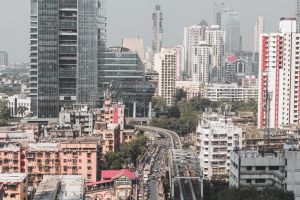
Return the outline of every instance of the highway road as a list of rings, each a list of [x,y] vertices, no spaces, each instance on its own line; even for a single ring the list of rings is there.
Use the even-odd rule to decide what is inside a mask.
[[[179,135],[172,131],[155,127],[142,126],[138,126],[137,128],[148,132],[152,132],[163,136],[169,139],[162,141],[168,141],[168,145],[163,148],[166,150],[162,155],[168,156],[167,152],[171,149],[182,151],[185,153],[182,148],[182,146]],[[196,197],[196,193],[199,193],[199,190],[195,191],[194,185],[191,179],[180,179],[174,186],[175,188],[174,199],[179,200],[198,200],[200,197]],[[151,179],[148,185],[150,191],[150,195],[149,200],[159,200],[158,192],[158,185],[159,181]],[[187,165],[183,167],[179,165],[175,164],[172,169],[175,170],[175,173],[182,177],[186,177],[186,178],[190,177],[190,167],[191,166]],[[157,168],[157,172],[162,172],[164,167],[156,165],[163,159],[158,156],[162,153],[158,152],[157,158],[153,165],[154,165],[153,170],[151,174],[155,173]],[[160,139],[157,146],[161,146],[165,144],[160,144],[161,140]]]

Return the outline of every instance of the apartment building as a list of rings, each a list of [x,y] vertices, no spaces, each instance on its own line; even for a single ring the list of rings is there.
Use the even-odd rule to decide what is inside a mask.
[[[159,72],[159,81],[158,86],[159,90],[158,95],[165,99],[167,105],[169,106],[173,104],[174,103],[174,99],[176,92],[175,84],[176,80],[177,56],[177,52],[175,48],[162,48],[160,53],[156,54],[155,65],[155,70]]]
[[[257,100],[258,98],[258,86],[240,86],[236,83],[231,83],[233,84],[212,84],[205,87],[205,93],[204,97],[211,100],[212,101],[219,101],[223,100],[234,101],[248,101],[252,99]]]
[[[95,127],[93,135],[100,138],[102,147],[103,156],[104,156],[109,152],[115,152],[120,145],[120,126],[117,124],[107,124],[103,122],[97,122],[95,126]]]
[[[28,183],[28,175],[24,173],[0,173],[0,185],[2,184],[4,188],[5,186],[3,200],[11,200],[15,199],[20,200],[26,200],[28,199],[27,195]]]
[[[184,90],[187,94],[187,100],[191,100],[194,97],[203,97],[204,93],[205,86],[198,82],[188,81],[176,81],[176,89],[180,89]]]
[[[68,106],[64,106],[59,114],[59,125],[62,126],[66,125],[70,125],[74,126],[80,130],[80,136],[91,136],[93,132],[95,119],[95,115],[94,111],[90,110],[87,104],[73,104],[75,105]]]
[[[206,21],[202,20],[198,25],[189,26],[184,29],[184,37],[185,59],[185,63],[187,73],[188,72],[189,76],[193,76],[194,72],[195,65],[199,65],[199,64],[204,66],[204,62],[209,62],[209,65],[206,66],[207,70],[204,74],[209,73],[210,76],[208,80],[211,81],[220,81],[222,78],[223,70],[222,68],[224,64],[225,46],[225,32],[220,29],[220,26],[216,25],[209,26]],[[205,43],[208,46],[205,48],[210,48],[209,52],[203,52],[204,54],[199,53],[195,54],[195,48],[198,48],[200,43],[202,43],[202,47]],[[201,60],[201,56],[203,56],[203,61]],[[209,57],[207,57],[207,53],[209,53]]]
[[[254,185],[257,187],[263,187],[274,186],[287,191],[293,191],[295,195],[295,200],[300,200],[300,193],[299,189],[300,185],[298,181],[300,178],[299,172],[300,168],[300,152],[298,148],[290,145],[286,145],[285,151],[250,151],[252,150],[246,151],[242,150],[232,151],[230,157],[230,175],[229,182],[230,186],[237,187]]]
[[[25,172],[30,174],[30,178],[29,181],[30,185],[35,185],[42,181],[43,175],[82,175],[87,182],[96,181],[100,178],[99,170],[101,165],[102,155],[102,149],[99,143],[99,138],[93,137],[83,137],[85,138],[67,139],[49,139],[48,142],[46,138],[43,142],[35,143],[21,144],[9,144],[0,148],[1,161],[0,164],[0,169],[2,173],[8,173]]]
[[[107,127],[111,127],[113,126],[108,126],[108,124],[118,124],[119,126],[119,131],[118,136],[119,134],[119,138],[117,141],[121,144],[123,144],[123,137],[125,114],[125,105],[121,102],[113,102],[111,96],[111,95],[108,91],[105,95],[104,103],[102,108],[96,110],[96,115],[95,128],[94,132],[97,131],[107,129]],[[110,130],[115,130],[115,128],[114,128]],[[115,131],[111,133],[115,134]]]
[[[198,153],[201,167],[205,179],[214,180],[228,180],[229,175],[230,163],[230,153],[237,147],[242,147],[243,139],[243,133],[242,128],[237,127],[232,123],[232,119],[222,116],[216,113],[204,113],[199,124],[197,128],[196,135],[197,133],[196,149]]]
[[[5,145],[0,147],[0,173],[24,173],[26,172],[26,168],[24,160],[25,150],[25,148],[20,146],[19,144],[7,144]]]
[[[192,71],[191,76],[192,74],[192,79],[194,82],[198,82],[202,84],[206,84],[211,81],[210,80],[211,73],[212,67],[211,59],[212,55],[212,46],[208,44],[204,41],[200,41],[199,44],[192,47]]]
[[[264,128],[266,123],[266,119],[268,119],[270,128],[280,128],[294,124],[299,125],[300,121],[300,115],[299,75],[300,71],[299,67],[300,57],[300,34],[296,32],[296,18],[281,18],[279,26],[279,32],[275,33],[262,34],[261,37],[259,73],[259,91],[258,114],[258,128]],[[269,93],[270,99],[270,110],[269,115],[267,118],[265,108],[267,105],[267,93]]]

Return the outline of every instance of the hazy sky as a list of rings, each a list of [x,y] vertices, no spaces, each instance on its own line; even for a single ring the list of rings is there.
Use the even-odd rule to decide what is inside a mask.
[[[145,40],[145,44],[150,46],[152,37],[152,14],[154,7],[158,0],[107,0],[108,30],[108,44],[111,46],[116,45],[120,45],[123,37],[130,36],[139,36]],[[16,62],[29,61],[29,28],[30,0],[0,0],[0,49],[9,52],[10,62]],[[181,44],[183,39],[183,27],[199,23],[202,19],[206,19],[209,24],[213,23],[213,4],[214,0],[160,0],[162,6],[164,17],[164,46],[171,46]],[[277,30],[279,18],[283,16],[293,16],[295,12],[295,0],[224,0],[228,8],[232,8],[240,12],[241,16],[241,22],[242,34],[244,38],[244,49],[252,49],[253,31],[256,18],[260,15],[265,16],[267,29],[268,32]]]

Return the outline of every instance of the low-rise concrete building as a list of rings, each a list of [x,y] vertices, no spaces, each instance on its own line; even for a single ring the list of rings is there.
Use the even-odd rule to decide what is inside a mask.
[[[33,200],[57,200],[55,199],[62,200],[84,200],[85,198],[85,182],[83,177],[76,175],[61,175],[63,176],[58,175],[54,176],[53,175],[49,176],[44,176],[42,181],[39,185],[35,194]]]
[[[8,107],[10,111],[10,117],[17,117],[19,118],[24,117],[31,113],[31,98],[26,96],[27,95],[14,95],[7,98],[8,103]]]
[[[86,199],[93,200],[93,199],[110,200],[117,200],[134,199],[137,185],[135,173],[125,169],[121,170],[102,170],[101,175],[102,180],[97,182],[88,183],[87,188]]]
[[[180,89],[184,90],[187,94],[187,100],[191,100],[194,97],[198,97],[202,98],[204,95],[204,90],[205,86],[199,82],[187,81],[176,81],[176,89]]]
[[[253,99],[257,100],[258,98],[258,86],[240,86],[236,83],[231,83],[233,84],[215,84],[209,85],[205,87],[205,93],[204,97],[212,101],[219,101],[223,100],[236,101],[250,101],[248,100]]]
[[[67,124],[74,126],[80,130],[80,136],[90,135],[91,136],[93,132],[94,125],[95,119],[95,113],[91,110],[89,110],[88,105],[82,104],[75,104],[71,106],[66,106],[62,108],[61,112],[59,114],[59,126],[63,126]]]
[[[285,151],[277,152],[279,151],[244,151],[240,150],[232,151],[230,158],[230,173],[229,184],[234,187],[247,186],[253,185],[257,187],[261,187],[274,186],[287,191],[293,191],[295,195],[295,200],[300,200],[300,171],[300,151],[296,148],[292,147],[288,147]]]
[[[16,173],[6,174],[0,173],[0,185],[3,184],[4,190],[4,200],[10,200],[14,199],[21,200],[26,200],[28,199],[27,195],[28,183],[28,175],[23,173]]]

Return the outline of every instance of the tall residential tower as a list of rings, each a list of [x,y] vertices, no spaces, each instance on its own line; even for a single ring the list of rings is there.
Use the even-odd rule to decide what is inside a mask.
[[[78,103],[84,103],[95,108],[97,97],[98,63],[101,58],[101,52],[105,49],[106,33],[106,18],[104,12],[104,0],[31,0],[30,53],[31,62],[30,67],[30,84],[32,103],[32,109],[35,115],[42,118],[50,118],[57,117],[62,106]]]
[[[256,22],[254,30],[254,40],[253,49],[253,53],[258,53],[259,51],[259,44],[260,36],[263,32],[264,34],[265,27],[265,23],[264,18],[263,16],[259,16]]]
[[[260,53],[259,72],[259,89],[258,112],[258,128],[264,128],[267,121],[270,128],[280,128],[291,125],[299,125],[300,123],[300,76],[299,77],[300,71],[299,65],[300,59],[300,34],[296,32],[296,18],[281,18],[280,25],[280,31],[276,33],[262,34],[261,37]]]

